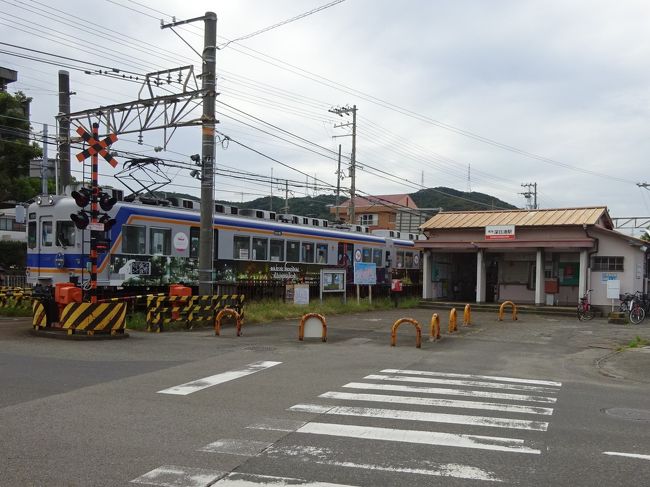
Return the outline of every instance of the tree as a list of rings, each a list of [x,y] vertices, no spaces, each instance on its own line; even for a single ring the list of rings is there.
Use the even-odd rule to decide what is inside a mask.
[[[0,92],[0,201],[12,200],[19,201],[26,201],[39,193],[40,185],[37,178],[29,178],[29,166],[30,160],[41,155],[42,151],[38,145],[30,142],[30,123],[26,116],[27,108],[32,99],[19,92],[14,95],[4,92]]]

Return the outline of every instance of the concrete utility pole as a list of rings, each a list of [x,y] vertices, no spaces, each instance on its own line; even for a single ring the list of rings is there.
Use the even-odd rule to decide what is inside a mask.
[[[58,176],[59,183],[56,188],[56,193],[63,193],[66,187],[70,185],[71,181],[70,162],[70,135],[69,137],[70,121],[69,117],[70,111],[70,85],[69,72],[61,69],[58,74],[59,109],[58,117],[58,157],[59,161]]]
[[[285,205],[283,209],[284,214],[288,214],[289,210],[288,199],[289,192],[288,185],[288,180],[285,180]]]
[[[355,182],[356,157],[356,120],[357,108],[355,104],[351,109],[350,106],[334,108],[327,111],[338,115],[342,117],[344,114],[348,115],[352,112],[352,123],[339,124],[334,126],[334,128],[352,126],[352,133],[350,134],[352,138],[352,148],[349,171],[349,175],[351,180],[350,187],[350,200],[348,212],[349,218],[349,222],[352,224],[356,224],[355,207],[354,199],[356,194]]]
[[[338,149],[338,166],[336,174],[337,176],[337,180],[336,197],[335,201],[336,217],[336,221],[338,222],[340,218],[339,209],[340,187],[341,175],[341,144],[339,144]]]
[[[528,188],[526,192],[518,193],[522,195],[526,198],[527,204],[527,209],[538,209],[537,196],[537,182],[533,183],[522,183],[520,187]],[[530,202],[531,197],[533,198],[533,202],[531,206]]]
[[[43,123],[43,137],[42,135],[43,150],[41,166],[40,170],[41,176],[41,192],[44,196],[48,194],[48,180],[47,176],[48,162],[48,125]]]

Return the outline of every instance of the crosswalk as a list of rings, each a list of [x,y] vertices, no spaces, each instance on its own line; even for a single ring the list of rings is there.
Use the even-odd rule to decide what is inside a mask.
[[[309,402],[292,405],[287,411],[292,419],[272,418],[248,426],[247,430],[274,430],[292,433],[275,442],[226,438],[218,438],[210,444],[197,447],[197,451],[249,457],[243,472],[197,472],[196,483],[178,466],[164,466],[132,481],[139,484],[198,486],[202,485],[233,486],[292,485],[357,487],[375,485],[430,485],[430,477],[481,482],[499,482],[510,481],[517,464],[524,463],[528,476],[534,470],[535,460],[545,453],[544,435],[549,429],[562,384],[557,381],[419,370],[385,369],[354,382],[343,384],[339,389],[324,392]],[[174,471],[180,480],[162,480],[173,478]],[[345,481],[354,478],[354,485]]]

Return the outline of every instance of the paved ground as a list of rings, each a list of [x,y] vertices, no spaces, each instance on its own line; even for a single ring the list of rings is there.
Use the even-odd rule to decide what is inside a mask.
[[[494,481],[525,486],[642,485],[650,476],[649,395],[650,348],[615,351],[638,336],[650,338],[650,322],[634,327],[607,324],[603,319],[581,324],[576,319],[522,315],[519,322],[498,322],[494,313],[475,313],[472,325],[448,336],[443,311],[443,340],[434,343],[427,340],[431,310],[395,310],[328,318],[328,342],[297,340],[297,320],[244,327],[244,336],[237,338],[228,326],[218,338],[209,330],[155,334],[134,332],[127,340],[76,342],[32,337],[26,320],[0,319],[0,485],[102,485],[215,486],[297,485],[314,486],[473,485]],[[416,349],[413,329],[406,324],[399,329],[397,347],[389,347],[391,323],[407,315],[425,325],[422,349]]]

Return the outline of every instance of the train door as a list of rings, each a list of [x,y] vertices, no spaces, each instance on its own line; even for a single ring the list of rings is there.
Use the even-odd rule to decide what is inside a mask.
[[[53,256],[54,234],[54,223],[52,215],[44,215],[39,217],[37,233],[37,275],[37,279],[44,277],[43,267],[54,267]],[[54,277],[50,275],[49,277]]]

